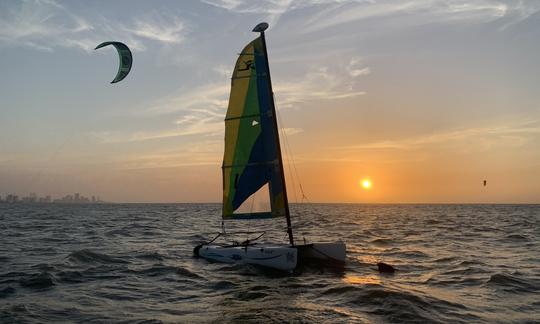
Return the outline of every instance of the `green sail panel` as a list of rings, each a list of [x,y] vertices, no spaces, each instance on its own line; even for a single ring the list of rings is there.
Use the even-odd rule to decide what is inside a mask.
[[[223,162],[223,218],[236,218],[241,219],[278,217],[286,214],[282,176],[278,156],[277,136],[272,111],[271,93],[266,60],[260,36],[250,43],[242,50],[236,63],[232,77],[229,104],[225,120],[225,148]],[[265,184],[269,185],[271,213],[253,213],[243,214],[235,213],[242,203]]]

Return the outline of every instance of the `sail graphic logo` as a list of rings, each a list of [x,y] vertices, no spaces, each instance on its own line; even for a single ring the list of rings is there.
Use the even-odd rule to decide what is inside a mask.
[[[253,64],[253,60],[249,60],[247,61],[243,61],[244,65],[245,63],[245,68],[238,68],[238,71],[246,71],[254,68]]]

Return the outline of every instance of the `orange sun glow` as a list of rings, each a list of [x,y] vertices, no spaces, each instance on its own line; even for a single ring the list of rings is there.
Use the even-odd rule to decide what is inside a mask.
[[[365,189],[367,190],[371,188],[372,184],[370,180],[368,179],[364,179],[362,180],[361,181],[361,186]]]

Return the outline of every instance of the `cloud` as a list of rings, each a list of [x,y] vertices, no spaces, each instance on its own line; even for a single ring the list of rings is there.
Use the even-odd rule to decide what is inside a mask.
[[[349,73],[352,77],[356,77],[365,75],[369,75],[371,72],[370,68],[368,67],[363,66],[362,61],[362,59],[358,57],[352,57],[347,67],[347,69]]]
[[[216,7],[228,10],[236,10],[240,5],[245,3],[244,1],[240,0],[202,0],[202,2]]]
[[[94,133],[92,134],[99,138],[105,143],[119,143],[136,142],[160,139],[183,136],[204,134],[221,131],[222,123],[207,124],[205,119],[188,127],[175,129],[170,129],[154,131],[140,131],[131,133],[113,132],[100,132]]]
[[[221,134],[223,131],[223,121],[218,119],[213,115],[201,117],[197,117],[189,115],[175,122],[176,127],[169,126],[164,129],[149,131],[123,132],[116,131],[94,132],[92,134],[100,139],[105,143],[118,143],[135,142],[160,139],[183,136],[198,135],[210,135]]]
[[[370,68],[364,65],[362,59],[358,57],[352,57],[348,63],[343,65],[336,65],[331,68],[323,66],[309,70],[303,75],[286,79],[279,82],[274,82],[274,91],[278,108],[286,108],[299,104],[313,101],[343,99],[361,96],[367,94],[363,91],[355,90],[356,82],[361,78],[371,73]],[[222,119],[227,108],[230,89],[230,83],[225,81],[203,85],[193,88],[185,88],[180,90],[175,94],[162,98],[151,104],[140,114],[144,116],[155,116],[180,112],[192,112],[197,115],[189,114],[181,118],[176,124],[186,123],[191,118],[206,118],[200,114]],[[214,68],[215,72],[224,77],[232,74],[230,69],[221,65]]]
[[[170,116],[167,123],[157,130],[128,132],[112,131],[107,131],[93,132],[92,134],[106,143],[112,143],[133,142],[194,135],[205,135],[209,136],[223,133],[223,121],[228,103],[228,94],[230,89],[230,85],[224,84],[213,83],[189,89],[185,88],[180,90],[177,94],[171,95],[160,99],[151,104],[141,112],[137,112],[134,117],[145,118],[159,118],[165,116]]]
[[[98,44],[106,40],[120,39],[128,45],[133,50],[146,50],[142,40],[156,41],[163,44],[180,43],[185,39],[187,31],[185,24],[180,18],[172,14],[145,13],[141,15],[135,15],[125,22],[109,19],[102,15],[84,12],[84,16],[54,1],[33,0],[18,2],[1,2],[0,7],[0,46],[20,46],[53,52],[55,48],[75,48],[90,51]]]
[[[221,162],[224,148],[222,139],[217,140],[204,140],[195,142],[191,142],[183,145],[181,150],[172,150],[158,151],[146,153],[139,153],[132,155],[124,155],[113,158],[114,163],[118,168],[127,170],[155,168],[165,168],[189,166],[208,165],[219,165]],[[280,130],[289,136],[303,132],[301,128],[284,128]],[[223,121],[219,122],[220,133],[223,133],[224,127]]]
[[[240,0],[201,0],[205,3],[225,10],[237,13],[265,15],[265,20],[272,26],[276,24],[285,12],[295,6],[295,3],[291,0],[276,0],[262,1]]]
[[[374,1],[351,1],[318,1],[304,2],[304,5],[319,6],[319,8],[305,23],[302,30],[306,32],[313,32],[350,23],[356,23],[376,18],[380,25],[393,23],[383,18],[393,17],[393,22],[398,22],[399,28],[422,25],[429,23],[484,23],[507,17],[515,21],[520,21],[539,10],[539,4],[532,1],[517,1],[483,0],[472,1],[456,0],[412,0],[394,1],[390,0]]]
[[[132,33],[137,36],[165,43],[179,43],[183,41],[185,36],[184,33],[186,29],[184,23],[177,17],[171,17],[166,20],[161,15],[156,17],[146,18],[139,18],[135,19],[133,26],[127,29]]]
[[[212,83],[192,88],[185,88],[181,89],[175,94],[162,98],[151,104],[141,114],[145,116],[154,116],[158,115],[169,114],[180,111],[187,111],[204,112],[210,114],[216,114],[216,110],[223,110],[222,116],[228,104],[228,96],[230,89],[230,84],[226,82],[222,83]]]
[[[181,150],[172,150],[160,151],[117,157],[115,163],[119,169],[128,170],[145,169],[166,168],[190,166],[217,165],[221,163],[223,148],[223,141],[211,140],[213,141],[203,141],[195,143],[189,143],[183,146]]]
[[[303,132],[305,131],[301,128],[281,128],[281,132],[288,136],[290,136],[298,134]]]
[[[214,67],[213,66],[212,71],[223,77],[225,77],[229,78],[232,76],[233,72],[233,67],[234,66],[218,65]]]
[[[501,28],[502,31],[527,20],[532,16],[536,14],[540,11],[540,1],[519,1],[513,3],[513,5],[508,8],[505,23]]]
[[[92,27],[85,19],[69,14],[64,7],[53,1],[23,1],[18,3],[10,2],[3,2],[0,8],[0,42],[12,45],[21,45],[49,51],[54,47],[57,40],[63,36],[69,38],[78,33],[92,30]]]
[[[332,67],[322,66],[317,68],[313,68],[299,78],[290,79],[274,84],[277,105],[280,108],[300,107],[302,103],[325,100],[335,100],[353,98],[365,95],[366,91],[356,90],[358,77],[364,76],[370,73],[369,67],[362,66],[359,58],[352,58],[350,62],[346,65],[337,65]]]
[[[163,98],[152,104],[136,117],[149,118],[156,118],[167,115],[176,116],[172,122],[168,122],[163,129],[148,131],[123,132],[117,131],[107,131],[93,132],[92,135],[99,138],[103,143],[112,143],[133,142],[193,135],[204,135],[208,136],[221,135],[224,130],[224,119],[228,103],[230,85],[214,83],[197,87],[193,89],[184,89],[178,94]],[[281,130],[288,135],[294,135],[304,131],[299,128],[285,128]],[[294,102],[299,102],[307,93],[301,93],[294,97]],[[347,94],[335,92],[334,97],[347,97]],[[333,95],[325,91],[324,95]],[[323,96],[320,92],[317,96]]]
[[[436,145],[440,147],[453,143],[466,141],[470,143],[475,143],[486,149],[496,146],[520,147],[526,144],[534,137],[540,135],[540,121],[529,121],[516,122],[509,124],[462,129],[430,134],[398,140],[387,140],[362,144],[338,147],[338,149],[351,150],[386,150],[390,149],[405,150],[414,150]]]
[[[355,90],[356,82],[371,72],[370,68],[364,65],[362,59],[358,57],[352,57],[347,64],[337,64],[332,67],[322,66],[311,69],[299,76],[282,79],[273,86],[276,97],[278,108],[285,108],[297,104],[321,100],[346,99],[366,95],[364,91]],[[177,94],[170,95],[151,104],[141,114],[145,116],[154,116],[173,113],[182,111],[202,113],[222,118],[228,105],[228,100],[230,89],[230,83],[225,81],[207,84],[192,88],[186,88],[179,90]],[[214,71],[224,77],[232,74],[230,69],[221,65],[214,68]]]

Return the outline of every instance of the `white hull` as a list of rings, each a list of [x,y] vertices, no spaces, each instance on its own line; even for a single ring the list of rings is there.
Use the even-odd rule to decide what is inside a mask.
[[[211,244],[197,246],[195,254],[201,257],[218,262],[229,263],[252,264],[287,271],[295,269],[298,263],[307,260],[317,260],[331,263],[344,264],[346,257],[346,248],[344,242],[337,242],[333,243],[316,243],[294,246],[295,247],[287,246],[258,244],[254,244],[247,246],[224,246]]]
[[[286,271],[294,269],[297,265],[298,251],[295,247],[256,244],[247,246],[230,246],[208,245],[202,245],[198,251],[198,255],[207,259],[219,262],[230,263],[250,264],[268,267]]]

